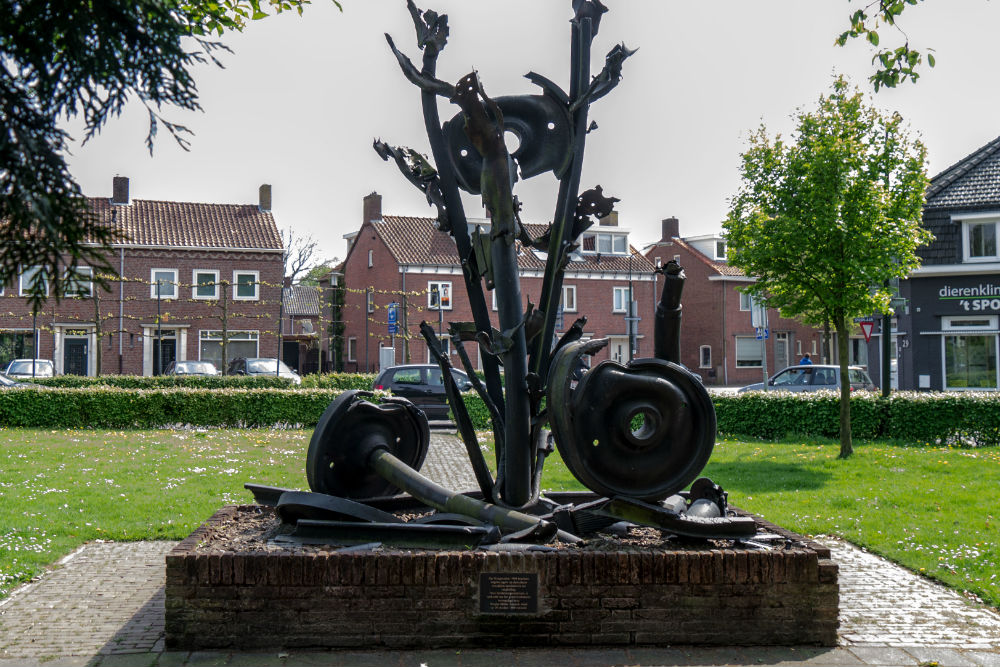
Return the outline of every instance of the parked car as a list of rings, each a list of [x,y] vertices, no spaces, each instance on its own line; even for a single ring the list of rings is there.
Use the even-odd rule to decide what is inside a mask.
[[[269,376],[277,376],[290,379],[294,385],[301,385],[301,377],[283,362],[275,358],[237,358],[229,362],[228,375]]]
[[[428,420],[436,420],[449,419],[449,407],[440,367],[433,364],[413,364],[385,368],[376,377],[372,386],[374,390],[387,390],[398,396],[407,398],[426,414]],[[457,369],[452,369],[452,374],[460,391],[466,391],[472,388],[472,384],[467,374]]]
[[[2,372],[9,377],[16,378],[47,377],[53,377],[54,373],[54,367],[52,361],[45,359],[34,359],[34,370],[32,367],[32,359],[16,359],[10,362]]]
[[[218,370],[212,362],[204,361],[171,361],[164,371],[164,375],[204,376],[213,376],[218,375]]]
[[[767,388],[773,390],[800,391],[840,390],[840,368],[836,365],[828,365],[810,364],[791,366],[786,368],[776,374],[769,379]],[[857,390],[875,390],[876,386],[863,368],[856,366],[848,366],[848,375],[852,391]],[[739,389],[738,393],[765,389],[763,382],[746,386]]]

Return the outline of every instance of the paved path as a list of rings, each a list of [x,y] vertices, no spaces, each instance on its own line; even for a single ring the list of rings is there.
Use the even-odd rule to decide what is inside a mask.
[[[420,667],[524,665],[528,666],[577,665],[588,667],[624,665],[808,665],[812,667],[867,665],[920,665],[1000,667],[1000,613],[965,600],[962,596],[839,540],[830,539],[826,542],[841,566],[840,642],[838,648],[684,648],[471,650],[346,652],[340,651],[249,653],[163,651],[163,558],[174,542],[91,543],[74,552],[38,581],[20,588],[0,604],[0,667],[68,666],[117,667],[160,665],[282,665],[290,667],[313,665],[349,666],[400,665]],[[474,482],[461,444],[453,437],[435,433],[424,470],[435,480],[452,488],[471,488]]]

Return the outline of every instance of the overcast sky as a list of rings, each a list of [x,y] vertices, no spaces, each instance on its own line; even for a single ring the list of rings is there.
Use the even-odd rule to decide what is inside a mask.
[[[344,0],[342,13],[323,0],[316,0],[301,17],[291,13],[251,24],[244,33],[224,36],[233,53],[222,56],[227,69],[201,68],[197,76],[204,113],[166,112],[167,117],[195,130],[190,153],[182,150],[162,131],[152,158],[144,148],[147,114],[137,103],[86,146],[75,146],[70,167],[87,196],[109,196],[114,175],[129,176],[132,198],[221,203],[256,203],[259,184],[273,184],[273,211],[278,224],[319,239],[325,257],[345,257],[344,235],[361,225],[362,197],[374,190],[382,194],[384,214],[433,216],[422,195],[370,148],[373,137],[429,153],[417,90],[404,80],[382,34],[387,31],[416,64],[421,60],[404,0]],[[600,183],[607,194],[619,197],[620,224],[632,230],[635,245],[659,239],[661,218],[678,216],[683,237],[718,232],[739,182],[738,165],[750,132],[764,122],[772,133],[793,131],[790,115],[800,106],[809,110],[839,72],[870,92],[871,53],[864,43],[838,49],[833,43],[859,0],[603,0],[608,7],[594,45],[593,73],[600,71],[606,53],[619,42],[640,50],[624,64],[624,79],[615,91],[592,105],[590,116],[600,127],[588,137],[582,190]],[[879,107],[900,111],[929,148],[929,171],[932,176],[1000,134],[996,33],[1000,23],[1000,3],[983,0],[931,0],[905,12],[903,24],[915,48],[934,47],[938,64],[916,83],[873,96]],[[535,70],[567,88],[571,0],[420,0],[418,6],[450,15],[451,37],[439,61],[439,77],[453,82],[476,68],[490,97],[538,92],[522,75]],[[555,204],[556,180],[549,174],[517,184],[526,222],[549,222]],[[467,198],[469,217],[482,215],[479,199]],[[442,120],[453,116],[458,107],[440,102]],[[883,45],[900,40],[893,30],[882,30]]]

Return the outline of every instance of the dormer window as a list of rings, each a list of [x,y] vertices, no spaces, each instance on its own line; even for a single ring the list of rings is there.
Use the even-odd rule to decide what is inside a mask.
[[[628,238],[626,233],[589,232],[581,235],[581,244],[580,249],[583,254],[621,255],[626,255],[628,252]]]
[[[715,260],[726,260],[726,251],[727,249],[725,240],[717,240],[715,243]]]
[[[962,261],[971,263],[980,262],[994,262],[1000,260],[1000,247],[998,247],[998,239],[1000,223],[1000,214],[975,214],[962,217],[954,216],[961,226]]]

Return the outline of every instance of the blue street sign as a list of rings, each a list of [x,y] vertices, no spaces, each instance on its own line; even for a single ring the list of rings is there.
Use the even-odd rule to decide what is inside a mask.
[[[388,334],[394,334],[398,333],[398,315],[397,311],[399,303],[393,302],[387,305],[387,314]]]

